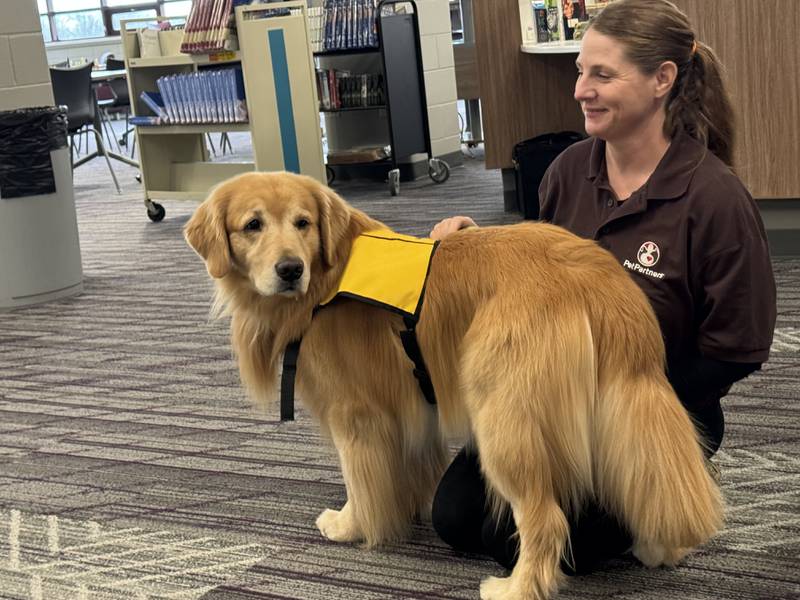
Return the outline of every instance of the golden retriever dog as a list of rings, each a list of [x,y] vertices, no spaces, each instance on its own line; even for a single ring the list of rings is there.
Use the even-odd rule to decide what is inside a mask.
[[[429,509],[434,491],[448,459],[443,440],[458,434],[476,445],[491,498],[512,511],[519,533],[519,560],[508,578],[489,578],[481,584],[482,599],[545,599],[561,581],[560,558],[569,554],[568,515],[593,498],[626,523],[634,539],[633,552],[647,566],[674,565],[693,547],[705,542],[721,527],[723,506],[719,488],[707,471],[697,431],[664,375],[665,353],[657,320],[644,294],[609,252],[556,226],[538,223],[465,229],[443,239],[433,257],[417,330],[418,340],[437,394],[438,404],[432,407],[423,398],[397,333],[404,328],[400,315],[350,299],[340,299],[314,314],[314,308],[336,288],[355,238],[363,232],[385,227],[311,178],[285,173],[248,173],[216,186],[185,226],[185,236],[216,282],[216,312],[230,316],[233,345],[243,382],[256,401],[275,399],[281,356],[288,342],[303,336],[297,371],[298,396],[329,436],[338,453],[348,498],[342,508],[322,511],[316,524],[326,539],[370,545],[403,537],[415,516]]]

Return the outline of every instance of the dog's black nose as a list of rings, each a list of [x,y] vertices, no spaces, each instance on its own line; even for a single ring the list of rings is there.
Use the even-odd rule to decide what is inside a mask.
[[[304,267],[302,261],[296,258],[290,258],[282,260],[275,265],[276,272],[281,279],[287,282],[295,281],[302,276]]]

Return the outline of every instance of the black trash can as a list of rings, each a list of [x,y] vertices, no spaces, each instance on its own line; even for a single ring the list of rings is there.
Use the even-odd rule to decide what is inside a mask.
[[[584,134],[572,131],[564,131],[556,133],[545,134],[521,142],[515,145],[512,154],[516,175],[516,187],[518,207],[525,219],[539,219],[539,203],[538,192],[539,186],[548,167],[559,154],[571,145],[586,138]]]
[[[71,158],[68,144],[65,107],[42,107],[0,112],[0,310],[47,301],[76,293],[82,290],[82,272],[72,180]]]

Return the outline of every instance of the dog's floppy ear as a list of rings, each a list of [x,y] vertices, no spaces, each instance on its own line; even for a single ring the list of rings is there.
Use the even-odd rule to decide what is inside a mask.
[[[344,200],[329,187],[319,184],[314,194],[317,200],[319,213],[319,225],[321,245],[321,255],[326,266],[331,268],[337,261],[337,255],[350,223],[350,208]]]
[[[214,190],[208,198],[200,205],[184,228],[184,236],[191,247],[204,259],[209,274],[214,278],[223,278],[231,269],[231,258],[225,222],[225,212],[227,204],[227,198],[221,194],[218,190]]]

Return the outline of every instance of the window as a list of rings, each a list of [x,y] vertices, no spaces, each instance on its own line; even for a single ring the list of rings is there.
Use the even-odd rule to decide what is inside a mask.
[[[53,12],[62,12],[101,8],[101,0],[50,0]]]
[[[166,1],[162,3],[161,12],[162,16],[171,17],[187,17],[191,9],[192,4],[192,0],[180,0],[176,1]]]
[[[52,41],[51,31],[49,18],[46,14],[44,15],[40,15],[40,22],[44,40],[46,42]]]
[[[43,36],[45,42],[95,38],[119,35],[120,21],[125,19],[144,18],[159,16],[178,18],[178,22],[185,20],[191,9],[192,0],[37,0]]]
[[[120,21],[127,19],[149,18],[158,16],[158,4],[153,0],[149,0],[149,3],[140,2],[138,6],[127,6],[116,8],[109,7],[105,14],[105,22],[106,30],[109,35],[118,35],[120,31]],[[105,0],[109,4],[115,0]],[[116,0],[118,4],[122,0]]]
[[[105,29],[103,25],[102,12],[99,10],[88,11],[55,13],[51,22],[59,40],[66,40],[103,37],[105,34]]]
[[[123,6],[127,7],[153,3],[152,0],[106,0],[105,5],[108,7],[119,7]]]

